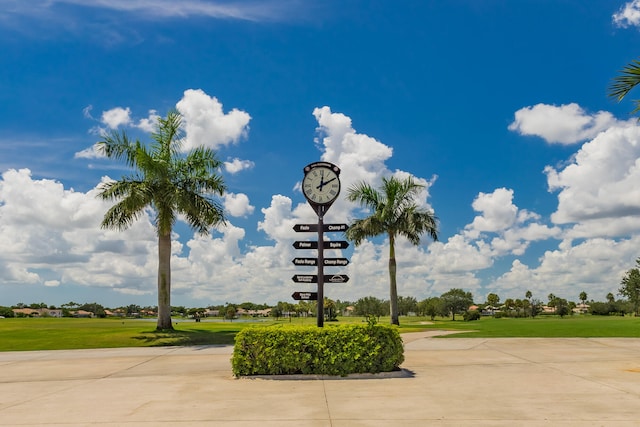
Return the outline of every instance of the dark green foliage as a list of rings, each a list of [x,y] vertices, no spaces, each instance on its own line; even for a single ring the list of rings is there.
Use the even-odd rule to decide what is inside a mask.
[[[355,304],[355,315],[366,316],[372,315],[380,317],[380,316],[388,314],[389,311],[388,302],[377,298],[372,296],[368,296],[359,299]]]
[[[443,294],[442,294],[440,298],[447,312],[452,315],[452,320],[455,320],[455,314],[463,312],[468,309],[469,306],[473,304],[473,298],[471,292],[466,292],[462,289],[454,288]]]
[[[470,321],[479,320],[481,316],[480,312],[477,310],[470,310],[472,311],[468,311],[463,314],[463,320],[466,321]]]
[[[0,316],[7,318],[11,318],[15,317],[14,313],[10,307],[6,307],[0,306]]]
[[[618,293],[627,298],[633,305],[633,309],[637,317],[640,312],[640,257],[636,261],[636,268],[628,270],[622,280]]]
[[[321,328],[304,326],[249,327],[236,334],[232,365],[233,374],[237,376],[254,375],[309,374],[344,376],[354,373],[376,373],[396,370],[404,360],[402,340],[397,329],[381,325],[344,325]]]

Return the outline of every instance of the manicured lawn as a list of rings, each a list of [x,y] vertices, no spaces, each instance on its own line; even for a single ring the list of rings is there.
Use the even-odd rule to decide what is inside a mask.
[[[640,337],[640,317],[630,317],[577,315],[561,318],[554,316],[539,316],[533,319],[529,318],[502,318],[484,317],[477,321],[465,322],[461,320],[452,321],[439,318],[430,325],[421,324],[425,319],[414,321],[405,318],[404,324],[401,318],[401,332],[418,331],[428,329],[463,330],[470,332],[448,335],[447,338],[475,337],[481,338],[502,337],[540,337],[544,338],[561,337]]]
[[[158,346],[177,345],[201,345],[232,344],[236,333],[242,328],[250,324],[243,322],[197,322],[178,319],[174,319],[175,331],[163,333],[155,332],[155,320],[120,319],[26,318],[17,319],[0,319],[0,351],[46,350]]]
[[[256,322],[236,321],[232,322],[210,321],[196,322],[192,320],[174,319],[175,331],[164,333],[155,332],[155,320],[114,319],[30,318],[0,319],[0,351],[13,351],[163,346],[180,345],[202,345],[233,344],[235,335],[241,329],[251,325],[296,324],[316,324],[316,318],[298,319],[262,319]],[[470,322],[438,318],[433,322],[425,318],[401,317],[400,333],[428,330],[452,330],[471,331],[447,336],[447,338],[472,337],[484,338],[499,337],[631,337],[640,338],[640,318],[628,317],[603,317],[586,315],[566,317],[541,316],[534,319],[486,318]],[[358,317],[341,317],[338,322],[325,322],[325,328],[348,323],[363,323],[365,319]],[[389,318],[380,318],[380,324],[389,324]]]

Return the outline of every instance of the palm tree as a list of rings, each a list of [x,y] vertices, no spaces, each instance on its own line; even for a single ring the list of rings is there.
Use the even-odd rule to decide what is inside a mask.
[[[632,60],[630,64],[628,64],[620,71],[618,76],[614,77],[613,81],[609,88],[609,96],[616,99],[617,101],[621,101],[630,91],[640,83],[640,60]],[[634,100],[635,107],[631,114],[634,114],[640,111],[640,100]]]
[[[405,236],[413,245],[419,245],[421,234],[428,233],[434,241],[437,241],[437,221],[433,213],[419,209],[414,198],[423,186],[414,182],[412,176],[402,180],[395,177],[382,179],[382,187],[376,189],[364,182],[352,186],[348,191],[347,199],[371,210],[371,216],[361,219],[356,219],[349,227],[346,233],[348,239],[353,241],[357,247],[366,238],[386,234],[389,240],[389,260],[391,324],[399,325],[396,274],[395,241],[398,236]]]
[[[180,150],[183,139],[182,118],[178,112],[170,111],[165,118],[159,118],[155,131],[152,135],[153,142],[148,147],[138,141],[132,142],[124,132],[113,132],[97,144],[98,150],[109,158],[125,161],[134,172],[120,180],[101,184],[99,198],[117,202],[106,213],[101,224],[102,228],[124,230],[140,217],[147,208],[151,208],[155,213],[154,223],[158,237],[158,319],[157,330],[172,329],[170,297],[171,281],[171,233],[179,213],[197,233],[208,234],[210,227],[225,223],[222,206],[211,197],[224,194],[225,187],[222,177],[215,172],[221,164],[212,150],[202,147],[197,148],[184,155]]]

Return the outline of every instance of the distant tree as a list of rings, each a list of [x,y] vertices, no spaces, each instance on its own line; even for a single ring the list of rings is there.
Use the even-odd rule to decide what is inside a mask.
[[[466,292],[462,289],[457,288],[453,288],[440,296],[444,306],[447,310],[452,316],[452,320],[455,320],[455,313],[461,313],[468,310],[468,309],[473,303],[473,298],[471,292]]]
[[[337,320],[337,307],[335,301],[332,300],[326,297],[325,296],[323,305],[324,307],[324,315],[325,320],[329,321],[333,321]]]
[[[553,301],[553,307],[555,307],[555,313],[561,317],[562,318],[566,315],[570,314],[571,313],[569,304],[566,299],[556,297]]]
[[[434,321],[436,316],[446,315],[450,314],[447,312],[443,313],[446,309],[440,297],[431,297],[421,301],[418,305],[418,310],[422,315],[429,316]]]
[[[283,314],[281,308],[278,306],[274,306],[276,307],[272,307],[270,314],[273,317],[277,319],[279,319]]]
[[[552,293],[551,292],[548,296],[548,306],[553,307],[554,307],[554,301],[556,300],[556,296]]]
[[[579,298],[582,304],[584,305],[586,302],[588,298],[587,293],[584,291],[583,291],[579,294]]]
[[[613,294],[611,292],[607,294],[606,297],[607,302],[613,304],[615,302],[615,298]]]
[[[542,306],[543,304],[541,300],[537,299],[531,299],[531,317],[534,318],[542,311]]]
[[[355,314],[361,316],[369,316],[371,315],[379,317],[385,314],[385,301],[372,296],[368,296],[359,299],[355,304]]]
[[[526,299],[528,299],[530,302],[532,297],[532,292],[529,290],[527,290],[525,295]]]
[[[636,261],[636,268],[633,268],[627,271],[621,281],[621,285],[618,291],[619,295],[626,297],[633,305],[633,310],[636,316],[638,315],[640,300],[640,257]]]
[[[87,311],[92,313],[97,317],[103,318],[106,317],[106,313],[104,307],[101,305],[95,302],[91,303],[86,303],[78,307],[79,310],[82,310]]]
[[[130,317],[132,316],[136,316],[140,315],[141,309],[142,308],[138,305],[134,304],[131,304],[125,307],[125,311],[126,315]]]
[[[7,318],[11,318],[15,317],[15,314],[11,308],[9,307],[0,306],[0,316],[3,317]]]
[[[408,313],[417,311],[417,302],[416,298],[412,297],[408,297],[398,296],[398,309],[399,315],[408,315]]]
[[[509,311],[515,309],[515,301],[511,298],[507,298],[504,302],[503,306],[504,304],[505,309]]]
[[[497,307],[500,301],[500,297],[495,293],[489,293],[487,296],[487,298],[486,303],[491,306],[493,307]]]
[[[379,190],[364,182],[352,186],[348,191],[347,199],[371,210],[371,215],[362,219],[357,219],[351,224],[346,232],[346,236],[358,246],[367,238],[382,235],[387,235],[389,242],[389,252],[390,304],[391,324],[399,325],[398,300],[396,277],[397,267],[395,251],[396,237],[403,236],[414,245],[419,245],[421,236],[426,233],[435,241],[438,237],[437,221],[432,212],[422,209],[415,203],[415,198],[424,187],[409,177],[403,180],[393,177],[382,179],[382,186]]]
[[[237,308],[236,307],[232,305],[228,305],[225,310],[225,319],[228,319],[232,321],[235,317],[237,312]]]

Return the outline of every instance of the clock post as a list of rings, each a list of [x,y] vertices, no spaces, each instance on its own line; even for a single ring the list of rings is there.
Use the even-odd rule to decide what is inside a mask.
[[[318,224],[317,231],[318,235],[317,282],[317,327],[323,327],[324,323],[324,215],[337,198],[340,191],[340,178],[339,180],[340,169],[334,164],[327,162],[316,162],[308,165],[304,168],[304,177],[302,183],[302,189],[306,199],[318,216]]]

